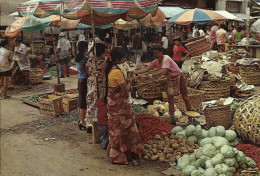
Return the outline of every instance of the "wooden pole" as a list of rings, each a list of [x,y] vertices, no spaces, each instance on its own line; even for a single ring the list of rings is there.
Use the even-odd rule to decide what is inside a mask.
[[[118,46],[117,45],[117,39],[116,34],[115,23],[113,23],[113,27],[114,39],[114,47]]]
[[[91,18],[92,30],[93,36],[92,34],[93,38],[93,48],[94,46],[93,50],[94,56],[95,67],[95,71],[97,71],[97,63],[96,50],[95,35],[95,30],[94,17],[94,13],[92,7],[91,9]],[[96,83],[97,93],[97,97],[98,99],[100,95],[99,94],[99,90],[98,77],[96,77]]]
[[[51,32],[53,44],[54,55],[54,59],[57,60],[57,56],[56,51],[54,38],[52,28],[52,26],[50,26],[51,28]],[[56,61],[57,76],[58,85],[59,83],[60,85],[60,77],[59,72],[58,61]]]

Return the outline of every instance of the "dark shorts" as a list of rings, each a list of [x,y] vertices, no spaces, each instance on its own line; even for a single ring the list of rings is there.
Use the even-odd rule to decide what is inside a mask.
[[[87,103],[86,99],[87,93],[87,78],[83,78],[85,79],[78,79],[78,90],[79,94],[78,103],[78,107],[82,109],[86,109],[87,107]]]
[[[11,71],[9,70],[10,71],[0,72],[0,76],[10,76],[11,75]]]

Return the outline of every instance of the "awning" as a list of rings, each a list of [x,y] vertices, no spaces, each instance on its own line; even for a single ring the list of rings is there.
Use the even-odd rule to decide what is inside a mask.
[[[233,14],[228,12],[224,10],[217,10],[219,11],[215,11],[217,14],[218,12],[218,14],[223,16],[229,20],[238,20],[238,17],[234,15]]]
[[[168,6],[159,6],[159,9],[165,14],[166,18],[170,18],[178,13],[185,11],[187,10],[180,7],[174,6],[176,7]]]
[[[243,2],[243,0],[228,0],[226,1],[233,2]]]
[[[231,13],[238,17],[238,20],[246,20],[247,18],[247,14],[243,13]],[[255,17],[250,16],[250,19],[255,19]]]

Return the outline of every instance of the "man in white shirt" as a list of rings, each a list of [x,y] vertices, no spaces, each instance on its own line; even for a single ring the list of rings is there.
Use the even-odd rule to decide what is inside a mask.
[[[59,69],[60,78],[64,78],[63,66],[65,63],[66,69],[66,74],[68,78],[69,76],[69,58],[71,47],[70,41],[69,40],[65,38],[65,33],[63,32],[61,32],[59,36],[60,36],[60,40],[59,38],[57,46],[58,52],[57,50],[58,55],[58,59]]]
[[[165,33],[163,33],[162,41],[163,53],[164,55],[168,55],[168,39]]]
[[[28,57],[27,56],[27,48],[25,44],[21,43],[21,40],[17,38],[14,41],[14,45],[15,47],[13,59],[15,63],[14,65],[19,65],[14,70],[11,77],[11,84],[10,88],[12,89],[14,86],[15,80],[19,80],[14,78],[20,75],[21,72],[23,79],[24,77],[24,84],[28,86],[26,87],[29,89],[31,89],[31,86],[29,78],[30,65],[30,61]]]

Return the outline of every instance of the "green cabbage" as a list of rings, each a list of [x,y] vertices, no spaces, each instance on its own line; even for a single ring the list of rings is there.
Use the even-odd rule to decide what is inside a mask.
[[[186,166],[182,171],[182,175],[183,174],[186,176],[190,176],[193,171],[197,169],[193,166],[191,165]]]
[[[231,167],[236,165],[236,163],[237,163],[235,158],[226,158],[224,162],[226,162],[224,163]]]
[[[230,140],[230,142],[235,140],[237,137],[237,135],[235,131],[231,130],[226,130],[225,137],[229,142]]]
[[[216,127],[217,135],[218,136],[225,136],[225,132],[226,132],[225,128],[222,126],[218,126]]]
[[[239,151],[237,155],[236,154],[236,158],[237,162],[241,165],[240,166],[245,163],[246,163],[246,157],[242,151]]]
[[[229,144],[228,140],[223,137],[217,136],[213,138],[213,143],[216,148],[219,149],[224,145],[229,145]]]
[[[194,132],[195,130],[195,126],[193,125],[188,125],[185,130],[186,137],[187,136],[191,136]]]
[[[197,125],[195,129],[195,133],[196,137],[201,138],[202,136],[202,129],[200,125]]]
[[[203,175],[205,172],[205,170],[200,167],[198,170],[194,170],[191,174],[191,176],[203,176]]]
[[[181,170],[185,169],[183,168],[191,164],[189,155],[184,155],[178,160],[177,164],[177,168],[179,168]]]
[[[189,158],[190,162],[196,161],[196,157],[194,153],[190,155],[189,154]]]
[[[212,144],[213,142],[213,138],[207,138],[209,137],[202,139],[199,144],[202,148],[205,144]]]
[[[220,150],[221,154],[226,158],[233,158],[235,154],[234,149],[233,151],[233,147],[227,145],[223,145]]]
[[[200,166],[204,168],[206,165],[207,164],[205,164],[207,160],[210,160],[210,157],[203,155],[200,157],[201,163],[201,165]]]
[[[201,158],[202,154],[203,156],[202,148],[198,148],[200,149],[196,149],[195,148],[194,153],[197,159]]]
[[[247,167],[254,168],[258,165],[251,159],[252,158],[246,157],[246,164],[249,166]]]
[[[177,126],[175,127],[171,130],[172,135],[173,134],[175,134],[184,130],[181,128],[183,127]]]
[[[211,127],[208,132],[208,136],[211,137],[215,137],[217,134],[216,127]]]
[[[211,161],[212,160],[207,160],[205,163],[205,167],[206,169],[210,168],[214,168],[214,166]]]
[[[209,157],[212,157],[216,155],[217,151],[215,147],[213,147],[215,146],[211,144],[207,144],[203,146],[202,149],[203,154]]]
[[[218,176],[218,174],[214,168],[209,168],[205,170],[204,176]]]
[[[217,165],[223,163],[224,159],[224,156],[220,153],[216,154],[211,160],[211,162],[213,165]]]
[[[188,137],[187,141],[191,142],[196,143],[198,142],[198,138],[194,135],[192,135]]]
[[[208,137],[208,131],[204,129],[203,128],[201,137],[204,138]]]
[[[229,169],[228,165],[227,165],[223,163],[221,164],[219,164],[215,166],[215,170],[219,173],[217,174],[226,174],[229,170]]]
[[[184,139],[187,139],[185,132],[186,131],[179,131],[181,132],[177,132],[176,135],[176,136],[180,137]]]
[[[237,146],[239,143],[237,139],[233,140],[235,141],[230,142],[230,145],[233,146]]]

